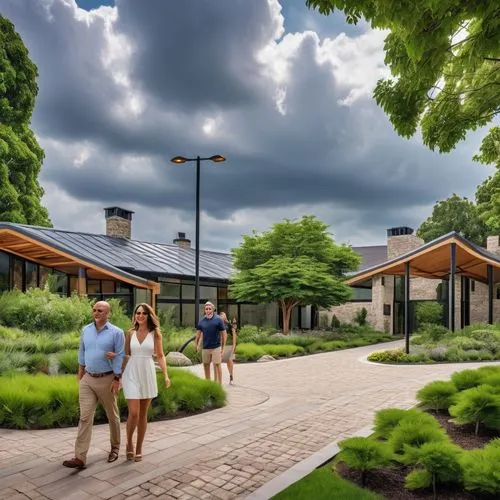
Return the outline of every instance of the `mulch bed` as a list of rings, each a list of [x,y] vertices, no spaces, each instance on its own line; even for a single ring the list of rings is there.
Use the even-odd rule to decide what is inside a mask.
[[[366,483],[364,487],[373,491],[390,500],[395,499],[400,500],[433,499],[433,491],[410,491],[405,488],[405,477],[412,469],[405,466],[395,466],[369,471],[366,476]],[[453,442],[465,449],[481,448],[492,439],[500,436],[500,432],[481,428],[478,436],[474,435],[474,425],[459,426],[449,422],[450,416],[442,413],[437,414],[432,411],[428,412],[433,415],[445,429]],[[487,500],[499,497],[489,495],[482,495],[475,493],[470,493],[456,487],[438,486],[437,496],[438,500]],[[336,472],[342,477],[361,486],[359,472],[348,468],[344,463],[338,463],[335,468]]]

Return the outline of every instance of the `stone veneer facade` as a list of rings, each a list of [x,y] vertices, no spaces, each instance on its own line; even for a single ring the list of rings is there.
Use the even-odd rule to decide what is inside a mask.
[[[328,324],[330,324],[332,315],[335,314],[342,323],[353,323],[356,313],[364,307],[368,311],[367,320],[375,329],[389,333],[394,333],[394,288],[395,280],[393,276],[377,276],[373,278],[372,289],[372,301],[349,302],[320,313],[328,315]],[[488,317],[488,285],[470,279],[470,323],[486,322]],[[387,242],[387,260],[393,259],[422,245],[425,241],[412,234],[389,236]],[[416,277],[410,277],[410,300],[437,300],[437,286],[442,281]],[[460,276],[456,276],[455,283],[455,329],[461,329],[461,281]],[[500,256],[500,236],[489,236],[487,240],[487,251]],[[494,319],[500,317],[500,304],[495,287],[493,314]],[[386,311],[391,313],[384,316],[384,304]]]
[[[111,216],[106,218],[106,236],[124,238],[131,239],[131,221],[123,218],[119,216]]]

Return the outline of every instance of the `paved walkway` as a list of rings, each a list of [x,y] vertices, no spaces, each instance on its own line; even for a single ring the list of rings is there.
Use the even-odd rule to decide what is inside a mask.
[[[387,407],[407,408],[414,404],[415,391],[431,380],[444,379],[457,369],[474,368],[481,364],[418,366],[387,366],[367,363],[364,358],[375,346],[360,348],[272,362],[235,365],[235,386],[226,385],[229,405],[221,409],[186,418],[149,424],[142,463],[126,462],[123,451],[118,461],[112,464],[106,462],[109,437],[107,425],[96,426],[86,470],[77,472],[60,466],[63,460],[72,456],[76,432],[74,428],[37,431],[20,431],[0,430],[0,499],[16,500],[21,499],[83,500],[92,498],[103,499],[244,498],[278,476],[330,444],[349,436],[370,425],[375,411]],[[193,367],[194,371],[201,374],[201,367]]]

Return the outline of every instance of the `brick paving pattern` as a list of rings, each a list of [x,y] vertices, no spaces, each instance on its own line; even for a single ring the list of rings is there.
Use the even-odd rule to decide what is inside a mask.
[[[59,500],[112,499],[223,499],[244,498],[265,484],[329,444],[343,439],[372,424],[373,413],[381,408],[394,407],[407,408],[413,405],[416,391],[429,381],[448,378],[455,370],[482,366],[478,363],[463,365],[445,364],[430,366],[386,366],[365,362],[366,355],[378,347],[371,346],[273,362],[235,365],[236,386],[225,385],[228,393],[228,405],[221,409],[181,419],[149,423],[142,463],[126,462],[123,449],[118,461],[109,465],[106,461],[109,439],[108,426],[95,426],[86,470],[75,471],[62,467],[62,460],[72,457],[76,429],[70,428],[39,431],[19,431],[0,429],[0,500],[43,499]],[[192,369],[201,376],[201,366]]]

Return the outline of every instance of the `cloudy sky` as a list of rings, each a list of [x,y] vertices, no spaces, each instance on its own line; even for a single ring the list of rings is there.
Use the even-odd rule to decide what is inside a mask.
[[[203,162],[201,194],[202,215],[201,248],[227,251],[254,229],[262,231],[278,220],[313,214],[328,223],[336,241],[356,245],[384,243],[387,227],[406,225],[416,228],[430,214],[434,203],[455,193],[473,198],[476,186],[490,174],[490,169],[471,162],[483,134],[472,134],[450,155],[429,152],[418,137],[408,140],[398,137],[370,95],[378,79],[389,74],[383,63],[383,32],[371,30],[368,25],[348,26],[341,15],[326,17],[305,8],[305,0],[0,0],[0,12],[14,23],[39,70],[39,93],[31,125],[47,155],[40,178],[46,193],[43,202],[48,207],[54,226],[60,229],[104,233],[103,208],[116,205],[134,211],[133,238],[170,243],[179,230],[194,239],[195,191],[195,164],[173,165],[170,157],[223,154],[228,162],[221,164]]]

